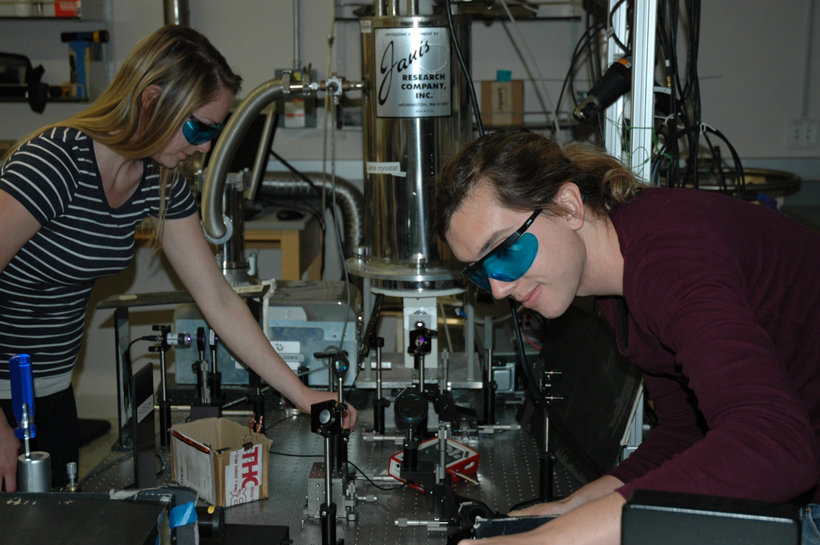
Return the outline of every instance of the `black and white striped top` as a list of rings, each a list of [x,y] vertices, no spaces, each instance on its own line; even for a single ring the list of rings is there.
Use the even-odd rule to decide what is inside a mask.
[[[150,161],[146,161],[143,177],[137,190],[122,206],[112,210],[105,197],[91,138],[76,129],[58,128],[49,131],[25,144],[0,168],[0,188],[15,197],[43,226],[0,274],[0,398],[11,398],[7,360],[15,354],[26,353],[32,355],[32,368],[35,379],[35,394],[39,397],[58,392],[68,387],[81,345],[86,307],[96,279],[115,274],[128,266],[134,256],[136,228],[145,217],[157,216],[159,207],[159,175]],[[187,217],[197,210],[188,185],[180,178],[167,193],[167,219]]]

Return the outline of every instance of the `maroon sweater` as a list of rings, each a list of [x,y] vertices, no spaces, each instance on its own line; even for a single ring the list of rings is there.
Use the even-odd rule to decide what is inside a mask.
[[[624,298],[628,312],[627,324],[622,324],[616,298],[598,298],[599,305],[616,332],[621,352],[641,369],[649,397],[654,403],[659,423],[636,452],[609,473],[627,484],[618,490],[625,498],[633,489],[650,489],[776,501],[820,501],[820,319],[820,236],[780,213],[735,199],[704,191],[653,188],[610,213],[624,259]],[[624,326],[628,331],[628,343],[624,344]]]

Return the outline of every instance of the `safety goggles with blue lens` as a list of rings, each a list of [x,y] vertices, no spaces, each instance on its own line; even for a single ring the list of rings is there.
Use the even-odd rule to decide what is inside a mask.
[[[207,124],[191,114],[185,123],[182,128],[183,134],[187,141],[192,145],[199,145],[212,140],[217,137],[223,128],[223,124]]]
[[[479,287],[487,291],[492,291],[489,281],[491,279],[507,282],[512,282],[522,277],[530,269],[538,251],[538,238],[531,233],[525,233],[542,211],[537,209],[519,229],[499,245],[479,260],[463,269],[462,274]]]

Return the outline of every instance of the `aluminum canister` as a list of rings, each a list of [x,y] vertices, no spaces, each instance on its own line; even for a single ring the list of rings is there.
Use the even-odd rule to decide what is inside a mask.
[[[427,270],[457,267],[449,258],[445,243],[433,234],[433,206],[435,178],[441,167],[472,138],[471,109],[466,82],[452,44],[446,15],[425,16],[376,16],[359,19],[363,52],[363,127],[365,170],[365,260],[372,265],[394,267],[423,274]],[[454,16],[455,32],[466,62],[469,66],[470,20],[468,16]]]

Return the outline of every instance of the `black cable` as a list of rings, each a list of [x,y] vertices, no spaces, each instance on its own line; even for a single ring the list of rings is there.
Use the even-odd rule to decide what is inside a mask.
[[[587,62],[590,74],[590,88],[594,87],[600,78],[600,74],[598,70],[598,61],[597,48],[598,40],[591,37],[586,43],[587,49]],[[588,34],[592,27],[590,20],[591,11],[595,9],[594,4],[592,5],[588,4],[585,14],[585,23],[586,31]]]
[[[81,479],[78,482],[78,486],[80,486],[90,478],[111,467],[132,456],[133,456],[133,451],[130,451],[115,459],[104,464],[100,465],[93,469]]]
[[[745,175],[741,161],[735,149],[721,132],[707,125],[694,126],[694,125],[680,132],[680,136],[682,137],[691,132],[698,131],[702,131],[710,133],[721,139],[728,147],[732,156],[734,167],[736,173],[735,186],[738,193],[738,197],[742,199],[745,198]],[[663,156],[666,152],[667,147],[672,143],[668,142],[659,152],[659,156]],[[656,179],[658,173],[652,172],[652,178]],[[657,168],[656,164],[653,168]]]
[[[729,192],[723,167],[719,154],[712,143],[708,133],[704,134],[704,138],[711,152],[714,166],[718,174],[719,184],[718,184],[721,191],[725,194],[729,194]]]
[[[729,190],[719,150],[713,145],[711,135],[723,140],[729,148],[734,162],[736,195],[741,199],[745,199],[745,176],[741,162],[731,144],[719,131],[702,123],[702,106],[698,72],[701,14],[701,0],[659,0],[657,34],[661,50],[665,59],[668,86],[670,90],[670,104],[666,128],[665,141],[658,154],[653,157],[651,180],[660,186],[662,170],[665,174],[667,187],[700,187],[700,139],[702,134],[711,154],[711,161],[715,166],[719,186],[725,193]],[[682,80],[677,54],[677,35],[680,18],[680,1],[686,10],[688,43],[686,48],[685,85]],[[686,139],[687,151],[686,169],[681,173],[679,141],[682,137]]]
[[[701,11],[700,0],[685,0],[689,22],[690,32],[687,62],[687,78],[691,80],[691,96],[694,114],[694,117],[697,123],[701,123],[701,108],[699,78],[697,68],[699,49],[700,23]]]
[[[480,136],[485,135],[481,114],[476,95],[473,82],[468,69],[464,60],[462,52],[455,35],[455,29],[452,17],[450,0],[445,0],[445,9],[450,32],[450,37],[457,55],[461,67],[467,81],[468,92],[470,96],[477,127]]]
[[[688,135],[695,130],[700,130],[700,127],[690,126],[679,132],[678,133],[678,138],[682,138]],[[658,152],[657,157],[665,157],[667,154],[668,147],[672,145],[676,141],[669,140]],[[659,163],[655,163],[652,168],[651,178],[654,180],[659,180],[659,175],[658,171],[659,167]]]
[[[315,218],[319,224],[323,232],[326,230],[325,220],[324,219],[319,211],[312,207],[305,201],[295,201],[300,204],[296,204],[292,201],[288,201],[285,203],[280,199],[267,196],[258,196],[256,200],[268,205],[275,205],[286,206],[287,208],[305,213]]]
[[[388,487],[384,487],[377,484],[358,467],[351,461],[349,459],[347,463],[354,467],[369,483],[380,490],[387,491],[400,489],[409,486],[407,482],[397,485]]]
[[[679,18],[678,4],[679,0],[669,0],[670,14],[669,26],[670,32],[670,43],[672,67],[676,78],[676,84],[681,101],[686,101],[689,93],[689,81],[685,87],[681,87],[681,82],[679,76],[679,67],[677,59],[677,33]]]
[[[691,181],[692,187],[699,188],[699,181],[697,175],[691,167],[696,164],[697,160],[699,134],[689,130],[693,124],[699,124],[698,120],[691,123],[687,105],[691,98],[693,70],[691,60],[691,44],[687,46],[686,85],[682,87],[677,53],[677,32],[679,24],[679,0],[670,0],[669,7],[670,20],[669,25],[669,38],[667,47],[664,53],[666,57],[672,85],[672,98],[671,102],[675,107],[671,108],[671,112],[676,118],[672,120],[670,136],[676,143],[671,147],[674,152],[672,159],[667,169],[667,187],[686,187]],[[676,141],[685,134],[687,140],[689,158],[687,162],[689,166],[681,177],[679,167],[680,154]],[[677,132],[677,122],[678,118],[683,125],[683,132]],[[678,97],[674,96],[677,89]]]
[[[596,62],[595,63],[597,70],[597,76],[596,81],[601,79],[606,69],[604,65],[605,58],[601,51],[601,41],[600,36],[596,32],[594,43],[595,58]],[[593,11],[593,27],[596,28],[600,26],[606,27],[606,18],[602,19],[596,6]]]
[[[690,101],[693,112],[693,122],[697,127],[702,123],[699,81],[697,70],[697,63],[699,39],[699,9],[695,8],[695,3],[689,0],[684,0],[689,22],[689,40],[687,50],[687,82],[690,87]],[[695,189],[699,187],[699,154],[700,132],[693,132],[693,144],[690,149],[691,165],[690,169],[693,177]]]
[[[377,484],[358,467],[351,461],[349,459],[347,463],[354,467],[367,481],[378,489],[387,491],[399,489],[407,486],[407,483],[391,487],[383,487]],[[307,455],[277,452],[272,450],[271,449],[270,454],[289,457],[304,458],[322,458],[325,456],[320,454],[312,455]]]
[[[323,455],[319,454],[313,455],[308,455],[288,453],[277,452],[270,449],[269,453],[275,455],[283,456],[287,457],[306,458],[323,458]]]
[[[156,336],[144,336],[135,339],[131,341],[128,345],[126,349],[126,352],[130,350],[130,349],[136,342],[143,341],[150,341],[155,340],[154,337]]]
[[[615,42],[626,55],[631,56],[632,54],[631,47],[629,47],[622,42],[614,31],[613,26],[613,21],[614,15],[617,11],[624,3],[627,0],[619,0],[613,7],[609,15],[608,22],[612,37]],[[629,36],[626,41],[631,44]],[[627,20],[627,26],[629,23],[627,18]]]
[[[597,123],[596,130],[595,134],[599,137],[600,144],[602,147],[605,141],[605,137],[603,132],[605,115],[605,111],[599,111],[596,115],[597,119]]]
[[[269,154],[279,158],[282,163],[298,176],[305,180],[315,189],[315,185],[309,179],[287,163],[273,151],[273,145],[279,122],[280,115],[277,109],[274,113],[274,117],[272,122],[273,126],[268,148]],[[326,227],[323,214],[317,211],[313,211],[312,215],[318,219],[321,231],[323,235],[320,251],[325,254]],[[323,258],[320,271],[320,278],[324,277],[325,262]],[[261,179],[257,181],[261,186],[264,174],[260,173]],[[315,210],[308,204],[304,204],[311,210]],[[262,192],[257,191],[257,196]]]
[[[317,194],[321,199],[322,195],[322,190],[309,178],[294,167],[281,156],[274,150],[270,148],[269,152],[276,160],[280,162],[289,170],[295,175],[301,179],[309,185]]]
[[[559,111],[563,100],[564,94],[569,82],[570,82],[574,72],[576,64],[581,52],[585,41],[590,39],[590,30],[588,30],[576,44],[571,60],[569,69],[563,83],[559,97],[555,107],[557,112]],[[598,29],[594,27],[591,31],[595,33]]]
[[[706,131],[714,135],[726,144],[732,156],[732,158],[736,175],[735,180],[735,186],[738,198],[745,201],[745,191],[746,187],[745,174],[741,160],[734,147],[724,135],[716,129],[706,126]]]
[[[684,187],[692,173],[689,168],[685,173],[685,177],[681,179],[679,167],[679,159],[680,155],[677,140],[682,136],[677,130],[677,119],[682,122],[685,132],[691,126],[686,104],[690,88],[688,80],[686,87],[682,87],[677,56],[677,31],[679,19],[678,2],[681,0],[670,0],[669,8],[670,16],[668,41],[666,41],[665,25],[659,28],[661,32],[662,46],[665,45],[664,54],[667,60],[668,71],[672,85],[670,104],[671,104],[670,113],[673,117],[670,124],[670,139],[674,140],[672,159],[667,169],[667,187]],[[692,161],[692,150],[698,148],[695,139],[691,132],[686,132],[690,161]],[[697,188],[697,180],[693,178],[693,183]],[[662,4],[665,12],[665,0]],[[687,65],[687,74],[691,73]]]
[[[596,29],[606,23],[599,19],[597,7],[594,3],[590,3],[587,12],[586,23],[587,21],[587,31],[590,37],[587,43],[592,45],[592,50],[590,50],[592,75],[590,81],[590,89],[601,80],[603,75],[602,56],[600,50],[600,40]],[[597,130],[595,134],[599,137],[599,143],[603,146],[604,140],[603,128],[604,126],[604,111],[598,111],[596,115],[597,119]],[[589,20],[590,11],[591,11],[594,24],[590,27]]]
[[[269,153],[280,162],[294,174],[308,184],[321,198],[322,194],[322,190],[317,187],[315,183],[288,162],[275,151],[270,148]],[[336,238],[341,248],[341,236],[339,231],[337,215],[335,207],[328,201],[327,209],[330,211],[333,222]],[[346,275],[346,268],[343,261],[342,267]],[[344,254],[340,252],[340,257],[344,262]],[[322,268],[324,269],[324,262],[323,260]]]
[[[588,4],[585,17],[586,27],[589,38],[586,42],[587,58],[587,63],[589,71],[589,90],[593,89],[600,78],[599,77],[596,71],[596,55],[593,51],[593,42],[598,43],[597,36],[589,34],[590,28],[590,11],[594,9],[594,5]],[[601,130],[601,117],[599,111],[597,116],[598,122],[598,129]],[[601,137],[601,141],[603,141],[603,137]]]
[[[274,427],[290,419],[301,415],[299,414],[295,414],[288,416],[281,419],[268,426],[265,428],[263,433],[265,433]]]
[[[674,56],[670,46],[670,39],[666,31],[666,22],[665,18],[666,8],[666,0],[659,0],[658,11],[657,35],[665,61],[667,80],[667,87],[669,91],[669,109],[667,113],[668,119],[666,126],[667,134],[666,134],[667,141],[674,141],[668,152],[671,157],[667,162],[666,175],[666,186],[669,187],[672,180],[679,180],[680,176],[679,161],[680,152],[677,143],[677,134],[678,102],[676,88],[680,85],[675,83],[677,76],[670,61]],[[658,154],[652,161],[663,162],[663,157]],[[658,186],[660,180],[653,180]]]
[[[272,133],[270,139],[269,154],[273,156],[282,163],[293,173],[309,184],[314,190],[319,192],[321,198],[321,190],[318,189],[312,181],[279,156],[273,149],[273,145],[275,141],[275,137],[279,122],[279,112],[275,112],[272,124]],[[321,214],[306,203],[305,205],[312,211],[312,215],[318,219],[323,232],[325,231],[324,219]],[[260,197],[262,193],[260,190],[257,190],[257,200],[265,200]],[[261,180],[258,181],[261,186],[263,180],[259,179]],[[260,175],[264,178],[264,173]]]

